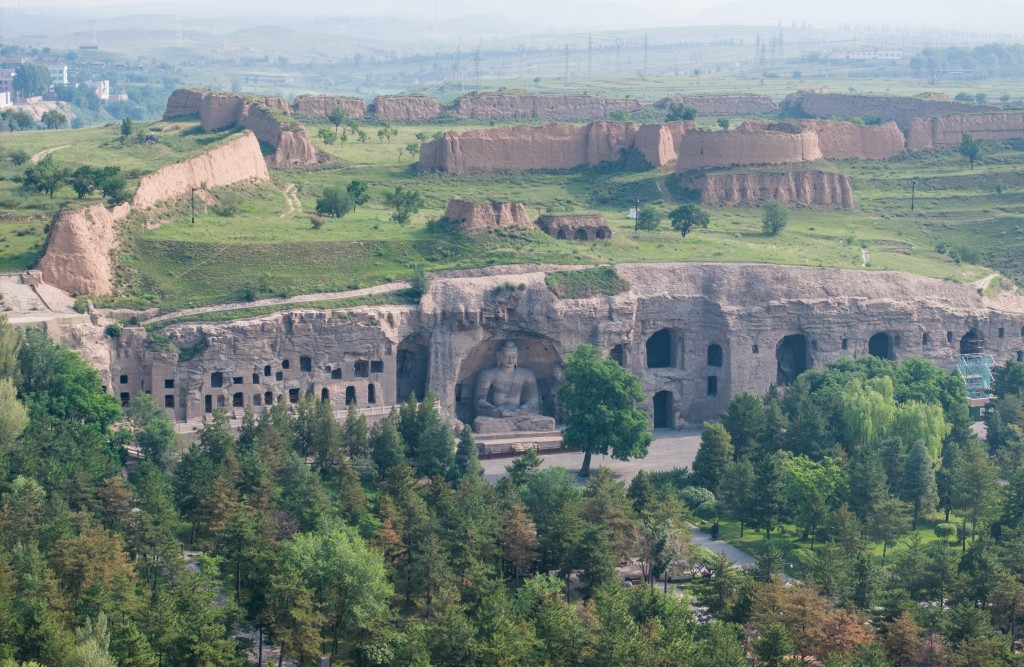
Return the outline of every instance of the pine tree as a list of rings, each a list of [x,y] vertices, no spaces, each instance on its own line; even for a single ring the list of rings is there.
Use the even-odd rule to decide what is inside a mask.
[[[867,446],[854,456],[850,465],[850,508],[863,523],[876,513],[876,509],[888,495],[888,489],[884,468],[877,449],[873,446]]]
[[[450,481],[458,487],[458,480],[470,475],[483,475],[483,470],[479,460],[477,445],[473,438],[471,430],[467,424],[461,430],[453,464],[451,468]]]
[[[692,484],[706,488],[717,494],[727,466],[733,459],[733,447],[729,433],[721,423],[711,423],[705,422],[703,431],[701,435],[701,444],[693,463]]]
[[[923,442],[918,442],[912,448],[905,463],[900,496],[912,505],[912,530],[916,530],[918,521],[922,514],[926,514],[934,510],[938,499],[935,470],[930,454]]]
[[[406,448],[396,424],[397,419],[392,415],[377,424],[371,429],[370,446],[374,463],[377,467],[379,476],[386,479],[392,470],[406,464],[405,452]]]

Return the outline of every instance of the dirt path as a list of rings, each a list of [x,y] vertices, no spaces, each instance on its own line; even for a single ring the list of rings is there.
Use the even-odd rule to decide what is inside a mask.
[[[667,188],[664,178],[660,178],[655,180],[656,186],[659,192],[666,201],[670,203],[674,203],[672,197]]]
[[[302,204],[297,195],[297,190],[295,184],[288,184],[283,191],[288,207],[287,211],[281,214],[282,218],[295,215],[294,214],[302,212]]]
[[[57,151],[67,147],[70,145],[64,145],[55,147],[43,150],[39,152],[32,156],[30,160],[32,164],[36,164],[47,156]]]
[[[182,310],[158,316],[141,322],[144,325],[181,317],[186,317],[206,313],[221,312],[277,305],[287,305],[361,297],[394,292],[409,288],[410,284],[405,281],[397,281],[372,287],[349,291],[307,294],[286,298],[271,298],[247,302],[237,302]]]
[[[973,283],[973,286],[982,291],[986,290],[995,278],[999,277],[999,273],[993,273]]]

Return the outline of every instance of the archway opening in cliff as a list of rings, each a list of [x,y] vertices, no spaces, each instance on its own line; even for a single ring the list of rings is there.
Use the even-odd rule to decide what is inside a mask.
[[[565,230],[564,229],[560,229],[557,233],[556,238],[560,240],[565,240],[567,239],[567,235]]]
[[[960,341],[960,355],[977,354],[982,354],[984,350],[984,341],[977,331],[972,329],[963,336]]]
[[[409,397],[414,395],[421,400],[425,396],[429,361],[429,349],[425,340],[419,336],[414,336],[404,339],[398,346],[396,356],[396,399],[398,403],[404,403]]]
[[[781,386],[790,384],[799,374],[807,370],[809,366],[807,338],[801,334],[792,334],[784,337],[778,344],[776,349],[777,369],[777,384]]]
[[[347,386],[345,394],[345,405],[352,405],[357,402],[356,391],[355,386]]]
[[[620,366],[627,367],[627,358],[625,349],[623,344],[617,344],[610,350],[609,356],[612,360],[616,361]]]
[[[536,378],[540,404],[539,412],[545,416],[556,416],[556,396],[559,384],[556,368],[563,363],[553,340],[530,333],[518,331],[504,334],[479,342],[461,361],[454,390],[456,417],[464,423],[471,423],[477,415],[474,397],[476,381],[481,371],[494,367],[496,363],[496,353],[507,339],[515,343],[518,353],[517,363],[519,367],[532,371]]]
[[[605,240],[611,238],[611,230],[608,228],[602,228],[597,229],[596,235],[597,239]]]
[[[716,344],[712,344],[708,346],[707,353],[707,365],[713,367],[721,367],[723,364],[723,351],[720,345]]]
[[[663,390],[656,393],[653,398],[653,416],[654,428],[674,428],[675,424],[674,422],[673,395],[671,391]]]
[[[889,360],[895,359],[893,340],[888,333],[881,332],[875,334],[869,339],[868,350],[870,355]]]
[[[683,350],[683,334],[670,329],[662,329],[650,336],[646,342],[647,368],[682,368]]]
[[[577,229],[574,234],[573,239],[579,241],[586,241],[590,240],[589,235],[586,229]]]

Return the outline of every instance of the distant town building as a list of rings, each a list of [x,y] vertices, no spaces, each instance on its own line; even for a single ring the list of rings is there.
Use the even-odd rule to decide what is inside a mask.
[[[16,72],[15,68],[4,67],[0,67],[0,93],[5,92],[13,94],[14,86],[14,80]]]
[[[101,101],[108,101],[110,97],[110,85],[109,80],[101,80],[97,82],[92,82],[89,84],[94,86],[94,92]]]
[[[0,91],[0,109],[8,107],[12,105],[12,93],[9,91]]]
[[[46,67],[50,73],[51,77],[51,84],[54,86],[63,86],[68,84],[68,67],[65,65],[46,65]]]
[[[865,61],[897,61],[903,58],[903,51],[890,49],[883,50],[863,49],[861,50],[855,50],[837,51],[833,53],[832,60]]]

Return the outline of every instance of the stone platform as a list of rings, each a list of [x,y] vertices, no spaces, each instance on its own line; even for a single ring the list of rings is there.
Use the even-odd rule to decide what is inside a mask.
[[[562,433],[558,430],[545,431],[521,432],[498,434],[474,434],[474,438],[478,446],[479,455],[483,458],[509,457],[521,454],[530,449],[537,449],[541,452],[555,450],[560,450],[562,442]]]

